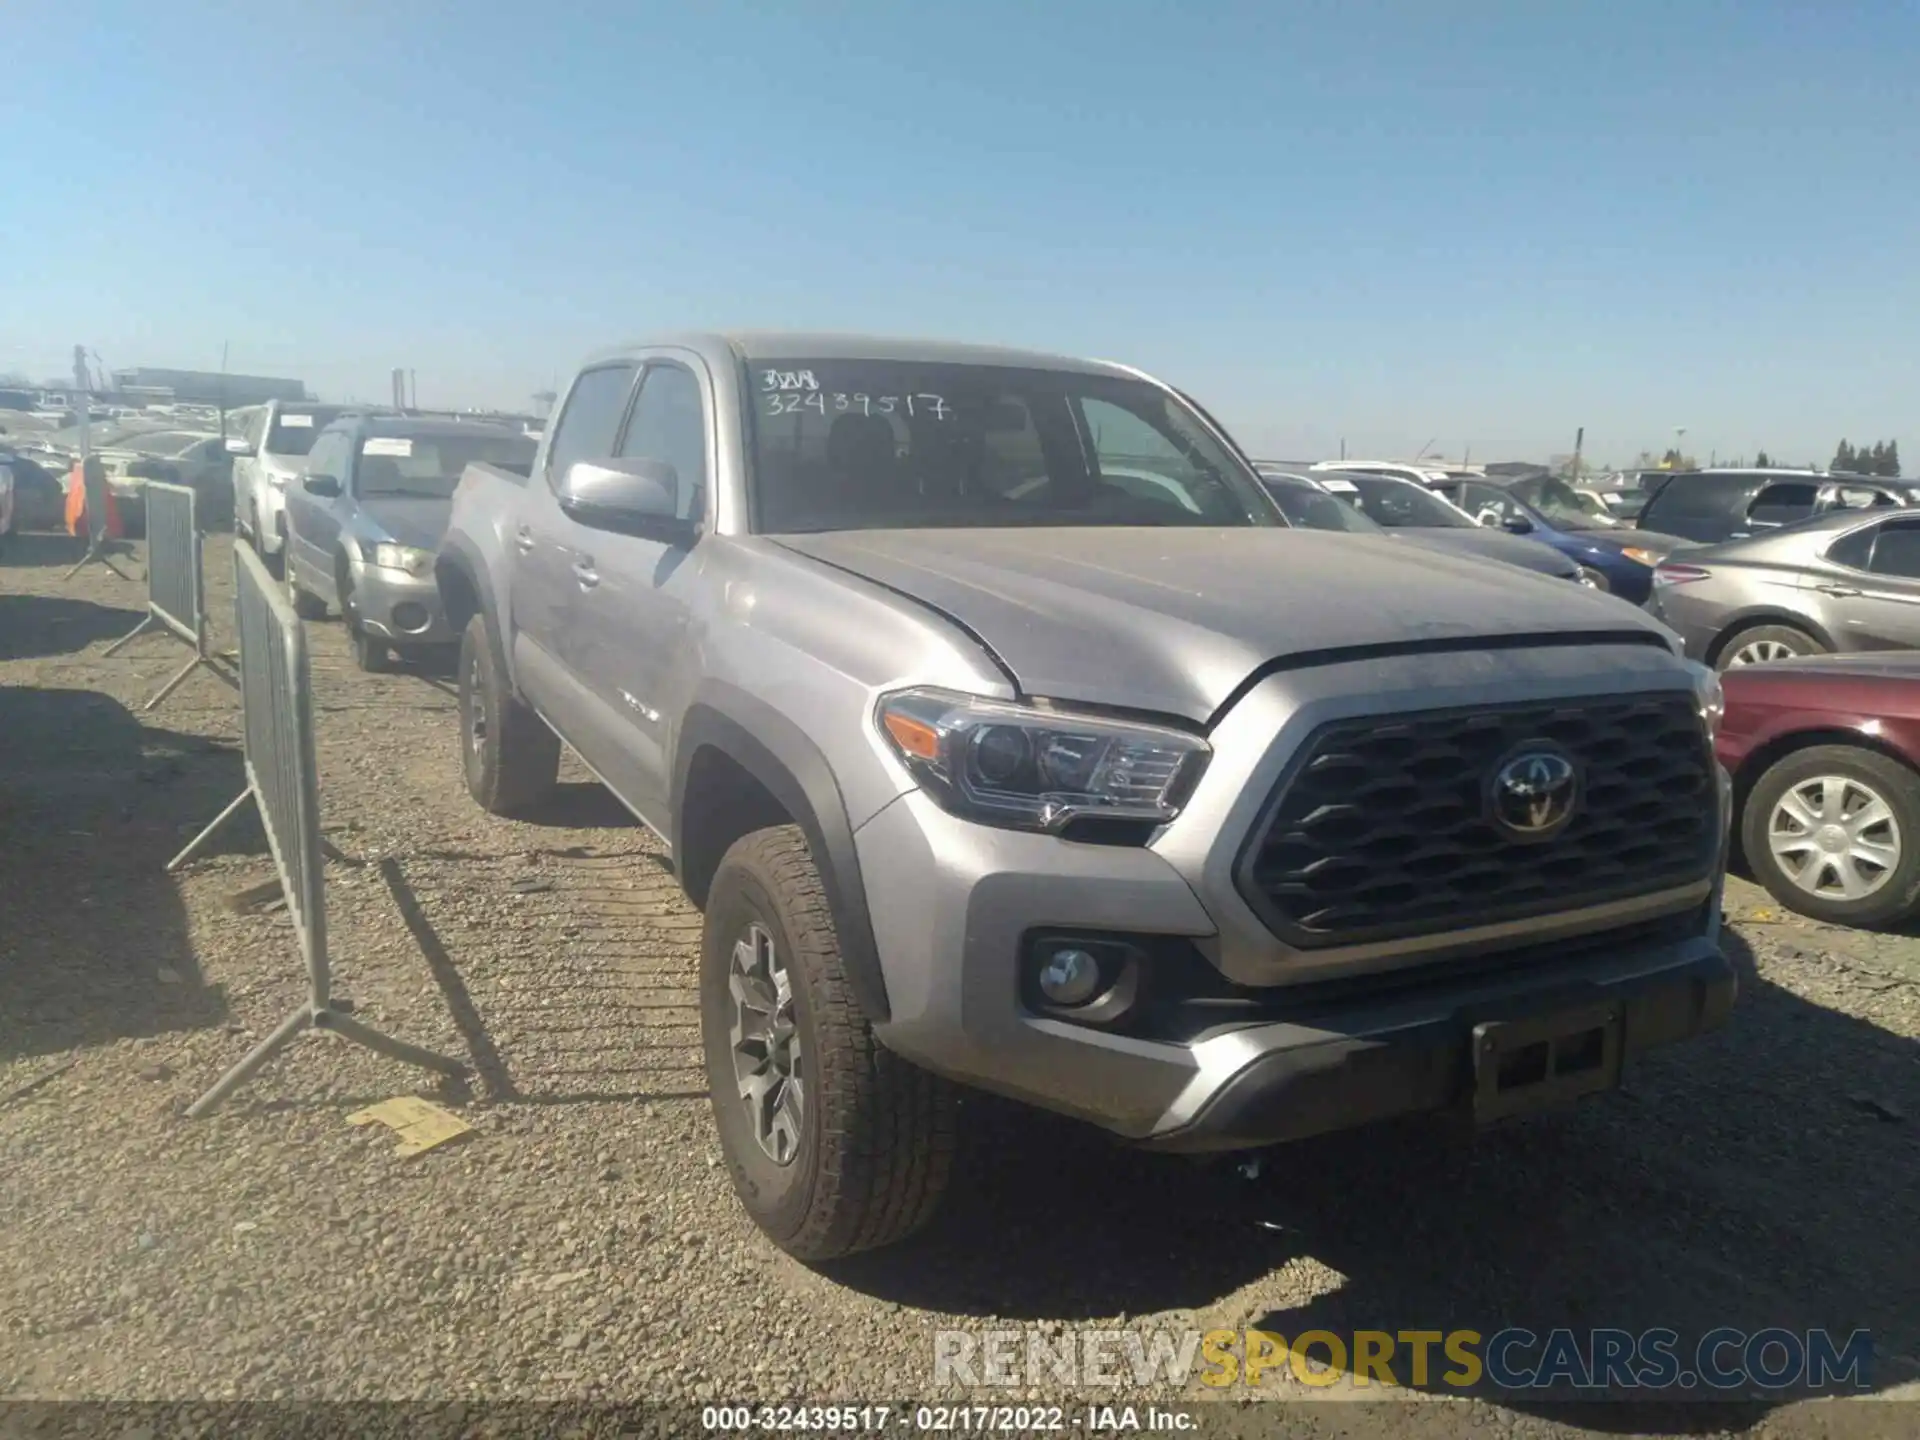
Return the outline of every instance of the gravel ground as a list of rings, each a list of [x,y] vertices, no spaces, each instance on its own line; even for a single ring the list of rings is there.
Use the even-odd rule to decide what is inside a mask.
[[[1274,1155],[1260,1178],[1117,1150],[1082,1129],[977,1103],[954,1200],[933,1232],[905,1248],[815,1272],[761,1241],[733,1202],[704,1101],[692,983],[698,926],[649,837],[579,770],[541,825],[488,818],[460,788],[452,689],[443,674],[360,675],[336,623],[312,624],[325,828],[346,857],[327,876],[336,985],[374,1025],[473,1060],[470,1094],[350,1047],[307,1039],[208,1119],[178,1112],[301,1000],[304,984],[285,915],[234,909],[231,897],[273,875],[257,826],[240,824],[217,853],[168,878],[163,862],[242,787],[234,694],[203,673],[149,715],[138,708],[181,660],[177,643],[147,636],[111,659],[101,652],[139,619],[145,587],[92,566],[63,583],[73,541],[24,536],[0,574],[0,1399],[847,1400],[929,1396],[934,1331],[1235,1328],[1588,1327],[1871,1328],[1883,1391],[1920,1375],[1920,944],[1799,921],[1736,883],[1729,940],[1746,986],[1728,1032],[1637,1064],[1623,1093],[1557,1118],[1464,1141],[1420,1125],[1314,1142]],[[1605,1433],[1762,1427],[1776,1434],[1833,1434],[1838,1411],[1913,1420],[1909,1407],[1755,1402],[1736,1414],[1679,1405],[1657,1420],[1627,1405],[1571,1409],[1505,1398],[1399,1409],[1296,1406],[1287,1423],[1325,1433]],[[363,1105],[413,1092],[451,1104],[476,1133],[418,1158],[397,1159],[389,1132],[344,1122]],[[231,614],[228,543],[210,540],[207,564],[217,617]],[[1195,1387],[1152,1392],[1165,1403],[1217,1399]]]

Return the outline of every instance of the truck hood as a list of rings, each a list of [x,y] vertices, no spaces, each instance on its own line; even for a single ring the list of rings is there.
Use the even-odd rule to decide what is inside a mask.
[[[1536,581],[1482,561],[1417,550],[1388,538],[1272,528],[1130,528],[1086,527],[843,532],[778,537],[777,544],[921,601],[967,629],[996,654],[1026,695],[1163,713],[1205,723],[1261,665],[1359,647],[1447,647],[1515,636],[1643,639],[1670,648],[1665,630],[1637,611],[1563,581]]]
[[[1472,556],[1513,564],[1536,573],[1565,579],[1576,575],[1579,567],[1572,560],[1547,545],[1491,529],[1400,527],[1389,532],[1398,539],[1421,548],[1439,552]]]
[[[359,510],[365,522],[384,533],[384,538],[397,543],[429,551],[436,551],[447,529],[452,511],[452,499],[440,498],[377,497],[363,500]]]

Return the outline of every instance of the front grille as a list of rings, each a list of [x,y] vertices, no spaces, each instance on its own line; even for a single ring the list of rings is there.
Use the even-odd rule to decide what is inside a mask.
[[[1718,847],[1716,782],[1712,754],[1690,693],[1665,693],[1426,712],[1330,722],[1311,734],[1279,782],[1240,859],[1236,877],[1242,895],[1280,939],[1298,948],[1321,948],[1439,932],[1572,909],[1688,884],[1710,875]],[[1571,757],[1581,776],[1579,807],[1563,830],[1544,841],[1517,840],[1488,814],[1487,791],[1496,766],[1527,742],[1553,741]]]

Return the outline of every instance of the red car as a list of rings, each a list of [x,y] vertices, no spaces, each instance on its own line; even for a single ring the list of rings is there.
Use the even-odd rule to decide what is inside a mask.
[[[1726,709],[1717,740],[1718,756],[1735,781],[1734,834],[1751,872],[1783,905],[1814,918],[1847,925],[1878,926],[1901,920],[1920,906],[1920,652],[1879,652],[1815,657],[1733,668],[1722,675]]]

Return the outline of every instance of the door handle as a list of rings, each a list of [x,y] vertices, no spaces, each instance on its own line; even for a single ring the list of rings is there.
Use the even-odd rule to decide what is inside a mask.
[[[513,548],[517,550],[523,555],[531,555],[533,551],[533,531],[523,524],[519,529],[513,532]]]
[[[1821,584],[1814,587],[1818,592],[1837,598],[1859,597],[1863,592],[1859,589],[1851,586],[1835,584]]]
[[[600,580],[591,557],[581,557],[575,561],[572,567],[573,574],[583,590],[596,587]]]

